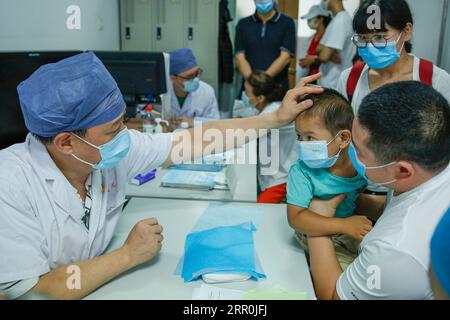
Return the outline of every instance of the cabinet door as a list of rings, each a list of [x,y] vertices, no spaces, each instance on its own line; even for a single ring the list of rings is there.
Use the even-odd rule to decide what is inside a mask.
[[[154,23],[153,27],[154,41],[153,50],[167,52],[183,47],[183,3],[186,0],[152,0],[152,14]]]
[[[219,0],[185,0],[184,17],[185,24],[184,27],[184,40],[185,46],[191,48],[194,52],[199,64],[204,71],[203,80],[213,86],[217,94],[218,84],[218,48]]]
[[[151,5],[151,0],[120,0],[121,38],[121,47],[123,51],[152,51],[152,23],[151,14],[152,10]]]

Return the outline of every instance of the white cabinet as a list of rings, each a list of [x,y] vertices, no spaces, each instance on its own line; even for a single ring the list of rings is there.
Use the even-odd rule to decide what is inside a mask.
[[[121,30],[121,47],[123,51],[161,51],[168,52],[177,48],[188,47],[193,50],[200,66],[204,71],[203,80],[213,86],[217,94],[218,84],[218,41],[219,19],[219,0],[120,0]]]

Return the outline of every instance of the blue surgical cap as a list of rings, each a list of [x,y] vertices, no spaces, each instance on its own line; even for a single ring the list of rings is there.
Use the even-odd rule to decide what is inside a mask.
[[[22,83],[17,88],[26,126],[30,132],[43,137],[52,137],[62,132],[72,132],[87,129],[107,123],[121,116],[125,109],[125,103],[117,84],[100,60],[91,52],[86,52],[63,60],[57,63],[48,64],[41,67]]]
[[[448,296],[450,296],[450,208],[440,222],[436,230],[431,242],[431,257],[433,270],[440,285],[444,289]]]
[[[178,49],[170,52],[170,75],[176,75],[191,69],[198,66],[197,62],[192,50],[189,48]]]

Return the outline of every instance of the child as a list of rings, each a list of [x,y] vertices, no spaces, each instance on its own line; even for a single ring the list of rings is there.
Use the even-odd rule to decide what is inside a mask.
[[[356,173],[348,154],[348,148],[351,141],[351,130],[354,117],[353,111],[347,100],[336,91],[327,88],[323,94],[311,96],[304,98],[313,100],[314,104],[312,108],[298,116],[295,123],[298,137],[298,146],[299,160],[294,164],[289,173],[287,187],[288,216],[289,224],[296,232],[296,238],[307,253],[308,248],[306,236],[326,236],[343,235],[332,238],[335,244],[337,256],[343,270],[356,258],[359,241],[372,229],[372,222],[366,217],[353,215],[356,207],[356,202],[359,192],[363,190],[367,184],[366,180]],[[345,198],[338,207],[334,218],[323,217],[309,209],[311,201],[315,198],[327,200],[345,193]]]
[[[271,174],[264,169],[270,169],[271,163],[268,166],[259,156],[258,167],[258,180],[261,192],[258,198],[258,203],[283,203],[286,199],[286,188],[287,176],[290,168],[295,162],[297,157],[295,149],[296,137],[294,130],[294,124],[289,125],[279,129],[278,134],[278,139],[272,139],[272,133],[259,139],[259,149],[262,154],[272,155],[278,152],[279,158],[278,166],[274,165],[274,172]],[[273,78],[268,75],[264,72],[259,70],[255,70],[245,82],[245,90],[242,96],[242,100],[247,109],[253,109],[255,114],[265,114],[274,112],[280,107],[283,96],[282,86],[276,83]],[[276,145],[272,145],[273,140],[275,140]]]

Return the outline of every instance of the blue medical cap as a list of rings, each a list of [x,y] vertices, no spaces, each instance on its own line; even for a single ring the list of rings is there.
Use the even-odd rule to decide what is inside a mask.
[[[189,48],[178,49],[170,52],[170,75],[176,75],[191,69],[198,66],[197,62],[192,50]]]
[[[440,222],[435,232],[431,242],[431,257],[433,270],[440,285],[444,289],[448,296],[450,296],[450,208]]]
[[[30,132],[43,137],[52,137],[62,132],[70,132],[87,129],[107,123],[119,117],[125,111],[125,103],[117,84],[100,60],[91,52],[86,52],[63,60],[59,62],[42,66],[27,79],[19,84],[17,89],[26,126]]]

